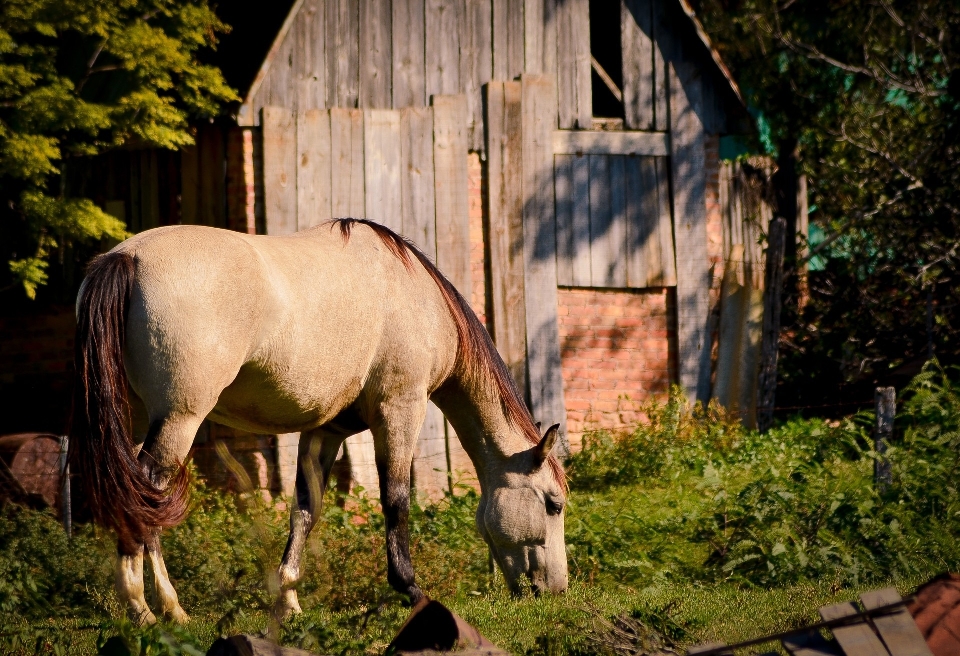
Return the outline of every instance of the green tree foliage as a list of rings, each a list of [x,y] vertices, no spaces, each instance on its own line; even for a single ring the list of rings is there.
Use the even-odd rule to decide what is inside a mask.
[[[9,286],[20,285],[31,298],[46,281],[49,260],[67,245],[127,237],[124,224],[84,198],[64,197],[65,177],[69,166],[82,166],[82,158],[128,144],[176,148],[192,143],[188,120],[215,116],[223,102],[237,99],[216,68],[199,62],[198,51],[216,45],[216,34],[227,29],[205,0],[119,0],[104,3],[93,0],[5,0],[0,6],[0,232],[2,256],[9,264]]]
[[[783,378],[796,400],[821,401],[841,388],[861,383],[864,389],[906,364],[916,365],[928,358],[931,343],[942,361],[955,361],[958,355],[957,243],[960,236],[960,80],[957,33],[960,26],[960,4],[954,2],[891,0],[742,0],[704,0],[701,12],[725,59],[731,64],[759,121],[759,146],[775,156],[798,152],[801,171],[808,174],[817,260],[819,270],[811,272],[809,303],[799,311],[796,294],[787,303]],[[816,390],[808,385],[803,399],[804,381],[816,380]]]

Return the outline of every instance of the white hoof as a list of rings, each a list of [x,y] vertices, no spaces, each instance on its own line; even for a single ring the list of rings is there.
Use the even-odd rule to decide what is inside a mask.
[[[138,604],[131,604],[128,609],[128,615],[133,623],[137,626],[140,627],[156,624],[157,620],[154,614],[145,606]]]

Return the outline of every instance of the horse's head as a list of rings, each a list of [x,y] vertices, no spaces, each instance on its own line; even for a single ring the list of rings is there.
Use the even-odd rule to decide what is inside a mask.
[[[563,486],[558,482],[548,459],[557,439],[559,425],[553,425],[543,436],[538,444],[506,459],[504,468],[491,474],[488,488],[481,499],[476,518],[478,529],[490,548],[511,590],[516,594],[522,593],[524,578],[528,579],[535,594],[545,591],[558,593],[566,590],[568,581],[564,534],[564,508],[566,500]]]

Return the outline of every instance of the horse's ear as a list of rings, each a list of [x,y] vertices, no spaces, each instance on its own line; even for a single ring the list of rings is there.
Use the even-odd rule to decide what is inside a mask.
[[[555,424],[548,429],[534,449],[534,456],[536,464],[538,468],[545,462],[556,443],[559,432],[559,424]]]
[[[541,434],[541,429],[542,425],[540,421],[535,422],[535,423],[537,434],[539,437]]]

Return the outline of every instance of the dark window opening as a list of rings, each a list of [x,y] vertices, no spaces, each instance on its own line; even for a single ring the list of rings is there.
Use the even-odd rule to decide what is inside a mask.
[[[611,82],[618,90],[622,90],[622,64],[620,12],[620,3],[609,0],[589,0],[590,44],[591,54],[596,63],[609,77]],[[618,99],[598,72],[595,65],[591,71],[593,113],[594,117],[613,118],[624,118],[624,104]]]

